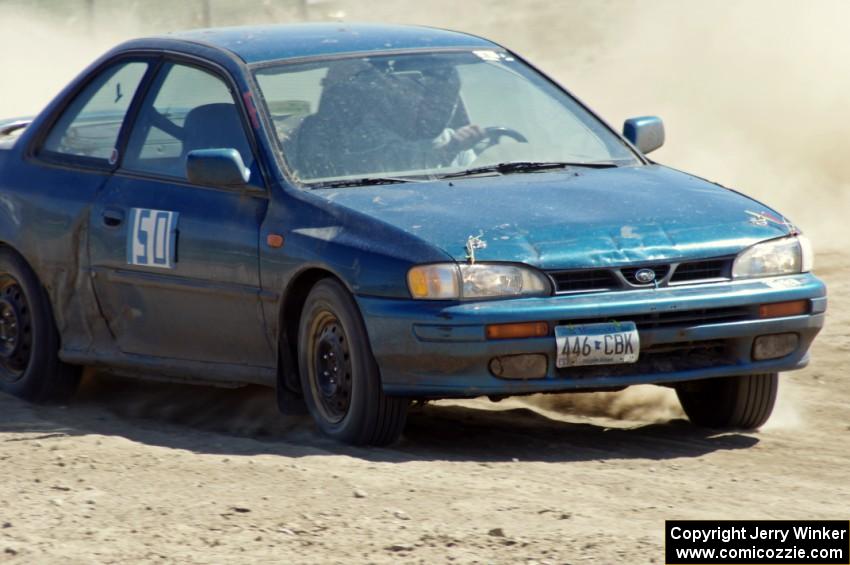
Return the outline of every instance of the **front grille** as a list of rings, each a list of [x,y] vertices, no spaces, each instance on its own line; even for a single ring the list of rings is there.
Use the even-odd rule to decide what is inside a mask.
[[[587,379],[644,374],[662,374],[682,371],[702,369],[732,364],[734,360],[727,340],[709,340],[655,345],[640,351],[638,362],[627,364],[561,368],[556,371],[558,378]]]
[[[727,279],[731,278],[731,267],[733,260],[732,258],[723,258],[692,262],[683,263],[677,266],[670,282],[673,283],[679,283],[703,280],[722,279]]]
[[[661,283],[668,273],[670,269],[670,264],[660,264],[656,265],[646,265],[634,267],[620,268],[621,273],[629,283],[640,286],[649,285],[654,285],[655,282]],[[654,282],[645,283],[641,282],[636,279],[636,273],[643,269],[651,269],[655,274]]]
[[[634,321],[639,329],[651,329],[675,326],[687,326],[702,325],[708,323],[722,323],[739,321],[752,318],[754,314],[751,307],[747,306],[733,307],[662,312],[629,317],[629,320]]]
[[[558,325],[604,323],[623,322],[630,321],[635,323],[638,329],[652,329],[701,325],[708,323],[722,323],[740,321],[756,317],[752,307],[748,306],[729,307],[705,309],[683,310],[677,310],[637,315],[630,315],[615,319],[609,317],[586,319],[574,319],[560,321]]]
[[[698,284],[702,282],[716,282],[724,280],[731,280],[731,272],[734,258],[726,257],[676,263],[640,264],[620,267],[572,270],[564,271],[552,271],[548,273],[555,285],[556,293],[571,293],[660,288],[672,285]],[[641,269],[651,269],[655,274],[655,280],[649,283],[642,283],[637,280],[636,275]]]
[[[621,283],[617,278],[613,271],[606,269],[597,269],[595,270],[588,270],[566,271],[550,273],[556,285],[557,292],[562,293],[588,291],[597,291],[617,289],[621,287]]]

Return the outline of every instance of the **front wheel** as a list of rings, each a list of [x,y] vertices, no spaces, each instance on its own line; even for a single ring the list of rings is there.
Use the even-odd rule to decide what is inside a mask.
[[[761,374],[716,378],[685,382],[676,385],[677,395],[686,414],[693,423],[700,426],[715,428],[755,429],[761,426],[769,419],[775,403],[778,387],[778,373],[773,373]]]
[[[397,440],[404,426],[409,402],[403,398],[388,397],[384,394],[377,365],[372,355],[364,325],[354,300],[343,286],[335,280],[325,279],[316,284],[306,300],[299,327],[299,369],[304,396],[308,409],[322,431],[329,436],[342,442],[359,445],[387,445]]]

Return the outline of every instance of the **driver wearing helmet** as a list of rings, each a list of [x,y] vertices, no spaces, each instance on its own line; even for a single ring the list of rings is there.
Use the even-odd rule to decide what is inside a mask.
[[[323,83],[324,87],[317,113],[305,119],[299,131],[295,157],[296,169],[303,178],[314,178],[422,170],[452,165],[465,167],[477,157],[472,147],[485,137],[483,130],[457,114],[460,104],[460,79],[454,67],[447,65],[434,65],[398,72],[390,64],[382,68],[370,62],[359,59],[339,61],[330,67]],[[414,64],[423,62],[417,58]]]
[[[480,126],[467,124],[456,128],[449,127],[461,118],[458,114],[460,104],[460,79],[456,69],[449,65],[424,65],[420,63],[415,83],[417,91],[413,98],[416,115],[414,126],[408,132],[410,137],[415,140],[430,140],[433,148],[438,154],[442,154],[440,160],[442,165],[450,164],[461,166],[469,165],[477,157],[472,147],[486,136]]]

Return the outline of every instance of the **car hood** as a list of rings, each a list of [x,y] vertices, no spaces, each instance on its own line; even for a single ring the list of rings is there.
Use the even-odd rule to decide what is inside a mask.
[[[544,269],[571,269],[733,255],[756,242],[788,234],[795,228],[779,214],[759,203],[732,190],[663,166],[651,165],[594,170],[581,170],[488,176],[430,182],[315,190],[323,198],[383,221],[435,245],[459,261],[468,260],[466,246],[469,236],[478,236],[486,246],[475,250],[476,261],[509,261],[526,263]]]

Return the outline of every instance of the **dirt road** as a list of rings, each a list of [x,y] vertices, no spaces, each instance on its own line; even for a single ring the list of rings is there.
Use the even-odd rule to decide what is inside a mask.
[[[785,376],[776,415],[760,433],[711,433],[686,424],[670,391],[648,387],[617,394],[574,397],[574,401],[535,400],[444,402],[414,411],[404,441],[392,450],[343,448],[319,437],[305,416],[278,417],[270,392],[256,388],[235,390],[89,379],[77,400],[67,407],[33,407],[0,394],[0,562],[31,563],[126,562],[224,563],[245,562],[435,562],[662,563],[663,520],[679,518],[847,519],[850,506],[850,408],[850,379],[844,371],[850,349],[850,256],[819,256],[818,272],[829,282],[831,300],[828,326],[817,343],[810,368]]]

